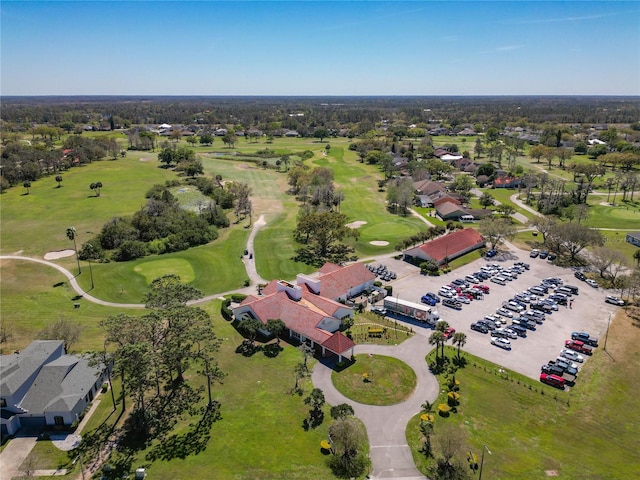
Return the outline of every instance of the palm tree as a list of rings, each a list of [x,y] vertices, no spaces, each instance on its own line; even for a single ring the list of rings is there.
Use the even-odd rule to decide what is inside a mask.
[[[430,336],[428,340],[429,344],[431,345],[435,345],[436,347],[436,360],[437,362],[439,356],[438,353],[438,349],[441,345],[443,346],[446,340],[442,331],[436,330]]]
[[[434,412],[434,404],[431,402],[427,400],[425,400],[425,401],[421,406],[421,410],[425,413],[430,414]]]
[[[459,359],[460,357],[460,349],[466,344],[467,338],[466,334],[461,332],[457,332],[453,335],[452,339],[452,343],[458,347],[457,355]]]

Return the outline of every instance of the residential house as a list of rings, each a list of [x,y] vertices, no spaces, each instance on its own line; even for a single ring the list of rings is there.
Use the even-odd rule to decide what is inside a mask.
[[[444,221],[451,220],[459,220],[461,216],[468,215],[467,210],[458,203],[455,202],[448,199],[444,201],[435,206],[437,215],[440,219]]]
[[[501,176],[494,179],[493,188],[516,188],[521,185],[522,179],[519,177],[505,176]]]
[[[0,356],[0,383],[1,431],[2,435],[12,435],[21,428],[43,428],[47,426],[69,426],[79,418],[102,386],[106,373],[103,369],[89,365],[88,359],[79,356],[65,354],[63,340],[42,340],[33,342],[22,351]]]
[[[626,241],[637,247],[640,247],[640,232],[631,232],[626,234]]]
[[[474,250],[484,247],[485,243],[484,239],[477,231],[472,228],[466,228],[445,235],[403,252],[406,260],[434,260],[440,265],[447,263],[450,261]]]
[[[270,319],[281,319],[289,332],[289,337],[319,348],[323,356],[330,352],[338,355],[340,361],[344,355],[353,355],[354,342],[339,331],[343,318],[353,317],[353,309],[343,304],[349,299],[372,289],[376,277],[361,262],[345,266],[327,263],[314,275],[297,274],[296,284],[280,280],[270,282],[262,291],[262,296],[249,296],[237,307],[233,309],[234,317],[240,321],[249,318],[259,319],[264,325]]]

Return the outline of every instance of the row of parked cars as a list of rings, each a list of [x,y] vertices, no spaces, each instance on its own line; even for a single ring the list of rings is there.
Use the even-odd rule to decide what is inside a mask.
[[[572,332],[571,339],[565,340],[565,345],[556,359],[550,361],[541,367],[540,381],[563,390],[565,386],[574,386],[580,366],[585,360],[585,355],[591,355],[593,348],[598,347],[598,339],[585,332]]]
[[[566,305],[570,300],[571,296],[578,294],[578,287],[567,285],[558,277],[551,277],[543,280],[539,285],[535,285],[507,300],[496,311],[496,315],[489,315],[471,324],[470,328],[478,332],[491,334],[491,344],[507,350],[511,350],[511,341],[520,337],[523,338],[527,336],[527,331],[533,331],[546,320],[546,315],[558,310],[560,305]]]
[[[422,296],[421,301],[432,306],[441,301],[443,306],[461,310],[463,304],[469,304],[473,301],[483,299],[484,295],[490,293],[490,287],[476,282],[480,282],[481,280],[468,274],[464,279],[455,279],[449,285],[444,285],[438,290],[437,294],[429,292]]]
[[[547,261],[551,262],[557,258],[557,255],[553,253],[549,252],[545,250],[533,249],[530,253],[530,258],[532,258],[547,259]]]
[[[378,265],[370,264],[366,264],[366,267],[379,278],[384,281],[389,281],[397,279],[397,275],[395,272],[388,270],[387,266],[383,264]]]

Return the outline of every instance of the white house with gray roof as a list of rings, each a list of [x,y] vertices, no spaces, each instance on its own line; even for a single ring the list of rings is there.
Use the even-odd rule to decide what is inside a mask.
[[[87,358],[65,354],[63,340],[43,340],[33,342],[22,351],[0,356],[0,425],[2,435],[13,435],[19,428],[41,428],[47,426],[68,426],[78,419],[101,387],[107,373],[100,368],[90,366]]]

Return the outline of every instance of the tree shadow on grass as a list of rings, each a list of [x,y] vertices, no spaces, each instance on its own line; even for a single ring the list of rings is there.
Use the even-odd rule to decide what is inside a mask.
[[[188,455],[196,455],[204,451],[210,438],[210,432],[212,424],[221,418],[220,409],[220,404],[214,401],[213,404],[204,410],[203,416],[198,423],[190,425],[191,429],[184,434],[170,436],[157,445],[156,444],[146,456],[147,461],[154,461],[159,459],[169,461],[175,458],[185,459]]]

